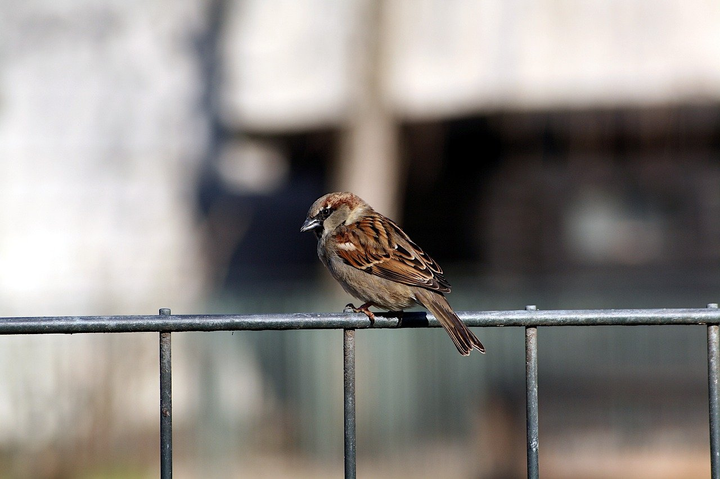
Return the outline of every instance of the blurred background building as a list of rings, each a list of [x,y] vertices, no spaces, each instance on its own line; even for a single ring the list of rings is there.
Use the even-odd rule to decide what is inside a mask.
[[[168,306],[176,313],[338,311],[348,300],[316,260],[314,237],[298,232],[311,201],[331,190],[352,190],[395,220],[444,267],[454,288],[450,301],[458,310],[585,308],[701,307],[718,299],[720,275],[720,9],[714,1],[583,1],[300,0],[0,1],[0,316],[151,313]],[[707,477],[709,469],[704,328],[699,327],[561,328],[540,330],[541,469],[546,477]],[[177,334],[174,338],[175,469],[178,477],[337,477],[342,471],[341,334],[333,331]],[[478,330],[489,354],[462,359],[441,330],[358,332],[358,473],[364,477],[522,477],[524,473],[523,335],[520,329]],[[157,477],[157,336],[135,334],[0,338],[0,478]]]

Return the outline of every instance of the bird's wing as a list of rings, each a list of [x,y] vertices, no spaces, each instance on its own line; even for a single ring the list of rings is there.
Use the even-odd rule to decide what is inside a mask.
[[[334,235],[338,254],[346,264],[371,274],[396,282],[445,293],[450,292],[450,285],[445,278],[439,265],[418,246],[391,220],[374,212],[374,214],[365,216],[352,224],[338,227]]]

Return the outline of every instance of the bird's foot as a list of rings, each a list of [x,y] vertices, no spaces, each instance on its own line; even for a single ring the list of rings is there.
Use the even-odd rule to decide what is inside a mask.
[[[343,312],[352,312],[357,313],[361,312],[367,315],[370,321],[371,325],[374,325],[375,317],[374,313],[369,310],[369,307],[373,305],[372,303],[365,303],[357,308],[351,303],[348,303],[344,308]]]

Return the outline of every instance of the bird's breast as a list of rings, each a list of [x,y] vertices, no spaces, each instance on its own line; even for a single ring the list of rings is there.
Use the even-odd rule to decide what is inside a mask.
[[[415,296],[411,287],[407,285],[385,279],[349,265],[343,261],[341,257],[330,250],[319,245],[318,250],[318,256],[333,277],[343,288],[350,295],[365,302],[369,302],[381,308],[393,311],[403,310],[415,304]]]

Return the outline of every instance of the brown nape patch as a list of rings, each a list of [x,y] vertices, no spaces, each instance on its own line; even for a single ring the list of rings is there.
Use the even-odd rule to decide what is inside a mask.
[[[336,209],[345,204],[351,210],[359,205],[366,204],[363,200],[356,195],[352,193],[348,192],[336,192],[334,193],[330,193],[326,198],[326,204],[332,208]]]

